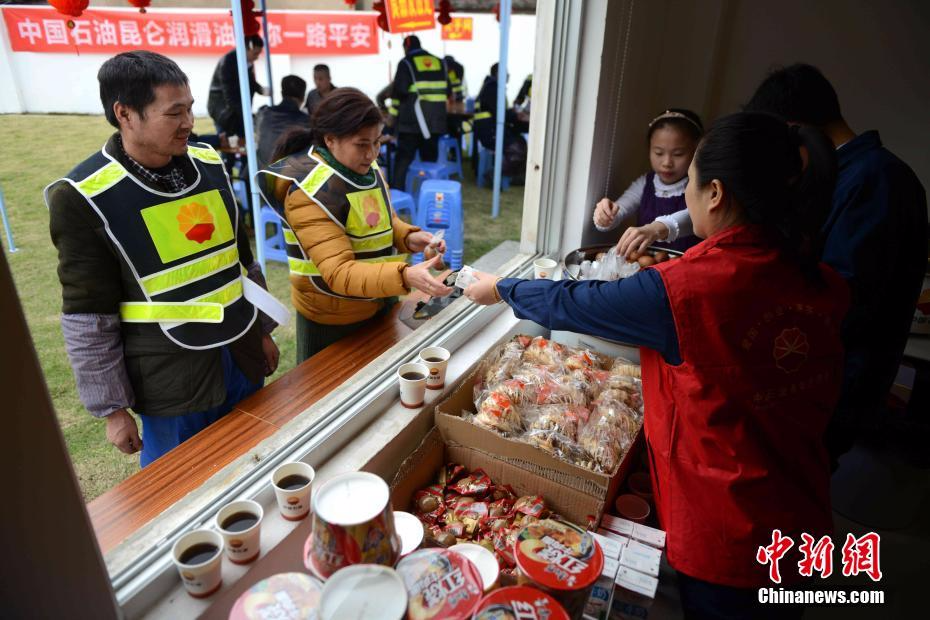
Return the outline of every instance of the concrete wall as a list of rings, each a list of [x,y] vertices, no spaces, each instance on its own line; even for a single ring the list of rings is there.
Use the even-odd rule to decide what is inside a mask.
[[[12,52],[3,25],[0,29],[0,113],[72,113],[101,114],[96,78],[97,69],[109,56],[98,54],[57,54]],[[401,35],[390,35],[379,30],[381,39],[379,56],[304,56],[272,54],[272,68],[277,90],[282,77],[290,73],[298,74],[312,84],[312,67],[319,62],[329,64],[336,86],[355,86],[373,97],[391,80],[398,61],[403,57]],[[474,14],[474,40],[442,42],[439,30],[418,33],[425,49],[437,55],[452,54],[465,66],[467,83],[471,94],[476,96],[484,78],[499,55],[499,27],[492,14]],[[535,15],[514,15],[512,21],[510,44],[509,69],[512,76],[508,85],[508,95],[512,101],[526,76],[532,72],[535,23]],[[195,114],[205,115],[208,90],[217,59],[210,56],[173,56],[188,75],[195,100]],[[263,56],[255,66],[259,83],[268,84]],[[267,97],[255,96],[255,108],[268,103]]]

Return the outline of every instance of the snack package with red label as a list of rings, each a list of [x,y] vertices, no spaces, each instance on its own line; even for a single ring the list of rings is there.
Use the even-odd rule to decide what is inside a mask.
[[[422,521],[428,525],[437,523],[442,517],[446,511],[446,507],[443,500],[442,487],[438,485],[434,485],[418,491],[414,494],[415,510],[416,516]]]
[[[479,520],[488,516],[490,511],[489,503],[482,501],[474,501],[470,503],[461,503],[456,506],[454,510],[454,514],[457,519],[464,520],[466,519]]]
[[[491,496],[494,501],[505,499],[515,500],[517,496],[515,492],[511,486],[506,484],[494,486]]]
[[[488,493],[492,487],[492,482],[489,476],[481,469],[476,469],[471,474],[467,475],[455,483],[452,487],[458,494],[465,496],[482,496]]]
[[[454,483],[463,477],[468,473],[466,468],[461,465],[453,463],[449,463],[440,471],[439,484],[446,487]]]
[[[553,370],[561,371],[563,367],[563,357],[566,351],[564,346],[540,336],[532,340],[523,353],[523,361],[541,365]]]
[[[488,512],[489,516],[496,518],[505,517],[512,515],[514,507],[515,499],[509,498],[503,498],[498,500],[497,500],[490,503]]]
[[[455,520],[448,523],[445,528],[445,532],[447,532],[451,534],[457,538],[463,538],[465,535],[465,524],[459,520]]]
[[[514,511],[526,515],[540,518],[546,511],[544,500],[541,496],[522,496],[515,501],[514,506]]]

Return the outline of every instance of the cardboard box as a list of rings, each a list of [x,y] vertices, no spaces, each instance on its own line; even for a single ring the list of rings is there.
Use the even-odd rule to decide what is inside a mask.
[[[391,500],[394,509],[413,512],[413,499],[415,492],[435,483],[440,468],[450,462],[458,463],[470,470],[482,468],[496,484],[510,484],[518,495],[539,495],[543,497],[548,508],[570,521],[586,528],[589,515],[597,514],[603,505],[597,498],[548,478],[525,464],[519,466],[477,447],[481,443],[469,443],[465,445],[447,436],[437,427],[429,432],[415,451],[402,463],[391,484]]]
[[[438,404],[435,410],[435,424],[445,440],[455,445],[479,447],[486,454],[539,478],[584,497],[586,505],[592,506],[591,511],[583,515],[584,521],[575,522],[586,527],[590,516],[597,522],[605,511],[613,502],[631,466],[630,454],[638,454],[642,447],[642,430],[638,433],[632,445],[615,471],[609,475],[595,472],[559,459],[542,449],[522,441],[505,437],[494,431],[477,426],[463,417],[463,413],[474,413],[473,390],[477,375],[473,372],[444,400]],[[567,514],[564,508],[558,508],[558,513]]]

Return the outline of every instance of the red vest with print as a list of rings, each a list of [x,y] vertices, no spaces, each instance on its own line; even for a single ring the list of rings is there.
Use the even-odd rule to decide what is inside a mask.
[[[667,557],[671,566],[690,576],[717,584],[744,588],[770,585],[767,568],[755,560],[758,547],[769,545],[775,528],[796,542],[780,563],[783,583],[798,579],[798,549],[801,531],[819,537],[832,531],[828,460],[822,438],[840,391],[843,364],[839,328],[848,304],[848,286],[831,268],[820,266],[826,286],[818,288],[807,282],[793,262],[785,258],[756,226],[738,226],[725,231],[693,247],[681,258],[658,266],[674,317],[683,363],[672,367],[655,350],[641,349],[646,434],[659,519],[667,534]]]

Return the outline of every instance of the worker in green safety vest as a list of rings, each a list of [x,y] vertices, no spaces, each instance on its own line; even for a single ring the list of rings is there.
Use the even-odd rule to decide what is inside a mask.
[[[106,419],[108,440],[125,453],[139,452],[143,467],[229,412],[238,401],[255,391],[278,366],[278,349],[270,335],[275,323],[260,309],[280,322],[288,321],[289,311],[269,295],[240,222],[230,183],[219,154],[206,144],[188,143],[193,125],[192,98],[186,74],[170,59],[150,51],[122,52],[104,63],[97,77],[106,118],[118,130],[102,148],[45,189],[52,240],[58,251],[63,300],[61,324],[81,400],[93,416]],[[130,409],[142,420],[142,437],[131,414]]]
[[[398,145],[391,185],[399,189],[404,188],[408,168],[418,153],[422,161],[435,162],[438,157],[438,138],[447,131],[447,103],[452,94],[445,67],[441,59],[423,50],[417,36],[408,36],[404,40],[405,57],[399,62],[393,82],[392,99],[398,103],[397,139]]]

